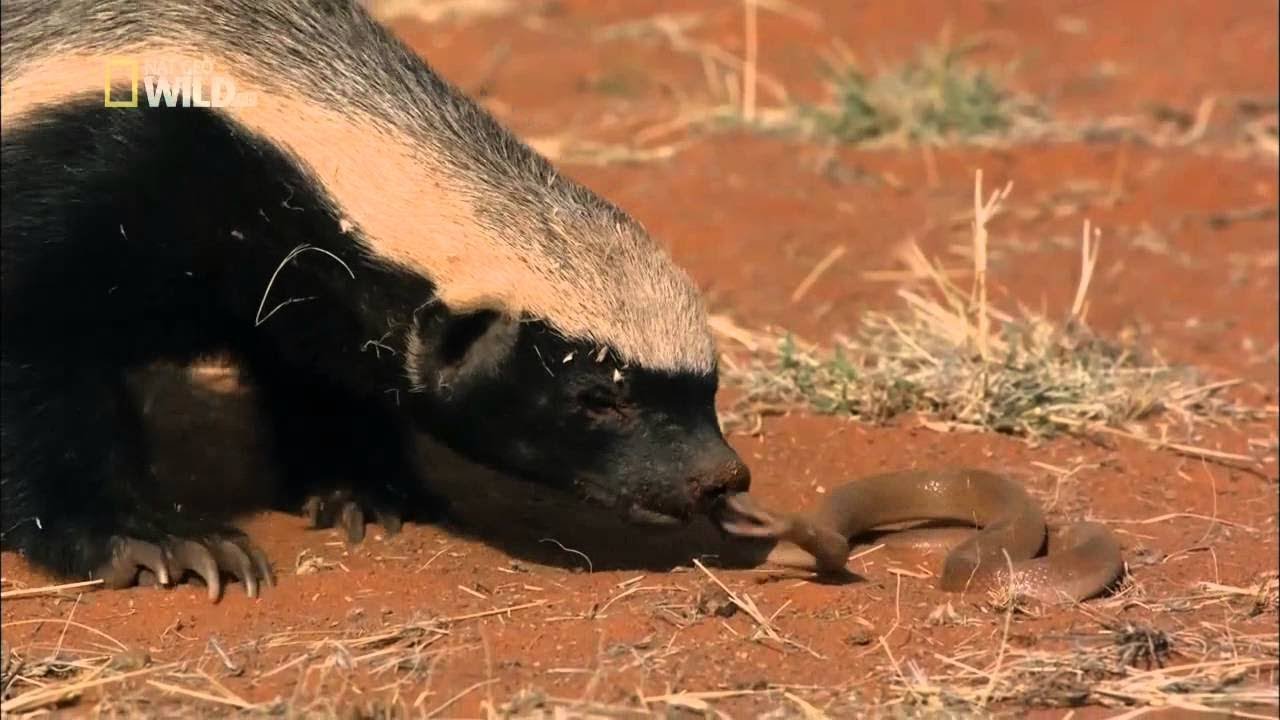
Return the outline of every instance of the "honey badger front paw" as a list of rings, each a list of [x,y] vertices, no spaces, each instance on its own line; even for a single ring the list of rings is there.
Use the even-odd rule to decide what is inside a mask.
[[[179,582],[189,573],[204,581],[211,601],[219,601],[222,591],[222,575],[226,574],[244,582],[248,597],[258,597],[260,585],[274,586],[274,576],[266,555],[243,534],[234,530],[207,535],[197,540],[172,537],[155,543],[137,538],[116,536],[111,539],[111,557],[93,573],[93,577],[103,579],[107,588],[123,588],[152,581],[163,586]]]
[[[350,544],[359,544],[365,536],[366,517],[370,516],[390,535],[398,534],[403,525],[403,517],[400,511],[385,503],[345,490],[336,490],[328,492],[309,495],[301,507],[301,514],[308,519],[311,529],[328,529],[340,524]]]

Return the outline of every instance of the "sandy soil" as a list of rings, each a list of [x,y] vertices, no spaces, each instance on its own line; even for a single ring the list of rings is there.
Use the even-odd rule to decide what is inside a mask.
[[[520,486],[455,484],[449,491],[465,502],[458,518],[443,526],[418,526],[350,548],[332,531],[306,531],[300,518],[272,514],[246,523],[281,571],[281,584],[254,602],[234,587],[214,606],[199,587],[75,593],[4,602],[5,645],[38,658],[55,645],[80,650],[126,647],[182,668],[87,692],[70,713],[133,709],[155,714],[235,712],[234,701],[205,702],[174,692],[174,686],[255,703],[285,702],[294,708],[475,717],[504,703],[547,697],[638,707],[636,699],[680,692],[732,717],[802,715],[808,704],[836,718],[872,713],[871,704],[900,698],[902,680],[955,672],[956,656],[991,667],[993,651],[1080,650],[1087,654],[1114,641],[1101,624],[1111,620],[1149,626],[1172,636],[1171,666],[1206,658],[1205,637],[1269,643],[1271,660],[1244,679],[1275,688],[1275,608],[1253,613],[1249,598],[1208,597],[1199,583],[1254,587],[1277,567],[1277,474],[1275,462],[1239,470],[1129,443],[1066,438],[1034,446],[1002,435],[936,433],[909,419],[881,428],[798,412],[766,420],[760,435],[732,438],[751,466],[760,495],[782,507],[799,507],[846,478],[910,466],[972,464],[1017,473],[1044,502],[1054,523],[1084,517],[1112,522],[1130,562],[1133,586],[1120,598],[1030,616],[990,609],[984,597],[955,597],[934,590],[929,575],[940,560],[874,552],[855,564],[865,581],[833,586],[767,572],[718,570],[716,540],[704,529],[648,536],[561,508],[545,509]],[[863,272],[896,268],[892,250],[909,235],[950,264],[964,268],[967,226],[950,220],[971,206],[973,169],[982,167],[990,183],[1015,181],[1010,210],[991,227],[996,302],[1066,309],[1075,287],[1080,223],[1087,217],[1103,229],[1102,261],[1091,294],[1090,324],[1105,334],[1133,333],[1172,361],[1195,364],[1215,380],[1242,378],[1241,396],[1261,406],[1276,404],[1277,266],[1275,214],[1223,224],[1221,214],[1278,204],[1275,156],[1244,155],[1214,139],[1231,115],[1220,108],[1204,142],[1161,148],[1126,142],[933,151],[836,149],[751,133],[702,135],[669,160],[565,168],[635,214],[697,278],[714,307],[745,327],[781,326],[819,343],[854,328],[862,310],[896,308],[896,282],[862,280]],[[762,14],[760,68],[798,98],[818,98],[817,52],[839,38],[866,60],[895,61],[950,27],[954,38],[984,33],[986,61],[1018,61],[1011,75],[1015,87],[1048,101],[1060,117],[1089,119],[1138,114],[1158,103],[1192,115],[1208,95],[1223,109],[1240,97],[1276,98],[1277,6],[1259,2],[934,2],[925,13],[916,4],[804,0],[814,17]],[[701,60],[653,37],[601,39],[601,29],[663,13],[690,13],[701,20],[687,35],[740,55],[743,43],[740,6],[691,0],[567,0],[520,3],[498,15],[394,24],[415,48],[527,138],[570,136],[608,142],[668,120],[689,103],[710,102]],[[1274,420],[1205,432],[1199,443],[1238,454],[1276,441]],[[714,577],[758,606],[782,640],[760,639],[750,616],[729,612],[723,591],[688,559],[701,554]],[[798,304],[789,296],[817,262],[839,243],[849,250]],[[3,555],[5,590],[50,583],[11,554]],[[929,619],[949,603],[956,615],[942,624]],[[437,631],[402,627],[444,617]],[[1107,716],[1095,707],[1074,717]]]

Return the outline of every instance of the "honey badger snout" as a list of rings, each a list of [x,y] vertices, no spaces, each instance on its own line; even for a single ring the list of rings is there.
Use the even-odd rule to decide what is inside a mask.
[[[725,496],[733,493],[746,492],[750,486],[751,477],[749,469],[732,449],[726,445],[710,454],[704,465],[700,466],[685,481],[691,503],[697,512],[707,512]]]
[[[663,460],[655,460],[652,454],[642,466],[648,476],[622,482],[631,501],[630,514],[633,520],[646,524],[668,524],[673,521],[688,521],[693,515],[713,515],[727,495],[748,491],[752,474],[736,452],[720,437],[710,438],[696,435],[685,442],[676,441],[650,449],[660,455],[668,453]]]

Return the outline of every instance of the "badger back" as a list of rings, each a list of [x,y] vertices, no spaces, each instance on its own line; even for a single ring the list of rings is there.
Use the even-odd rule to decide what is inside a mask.
[[[702,302],[691,280],[635,220],[613,205],[563,175],[432,70],[352,1],[268,0],[7,0],[2,7],[2,130],[7,136],[38,116],[41,109],[91,101],[113,83],[109,68],[146,79],[148,68],[201,68],[234,85],[237,98],[254,100],[213,108],[244,132],[283,151],[310,180],[340,228],[372,258],[423,275],[436,286],[439,300],[454,311],[495,310],[512,317],[540,319],[568,338],[610,347],[624,362],[661,371],[706,373],[714,370],[714,347]]]

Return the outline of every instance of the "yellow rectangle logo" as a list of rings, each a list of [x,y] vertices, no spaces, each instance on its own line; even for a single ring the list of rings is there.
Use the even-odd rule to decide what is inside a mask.
[[[137,58],[116,58],[107,60],[105,68],[104,101],[104,106],[110,108],[138,108],[139,64]],[[129,99],[113,99],[112,93],[113,85],[113,75],[118,74],[114,71],[120,71],[120,76],[128,78],[131,88],[131,94]]]

